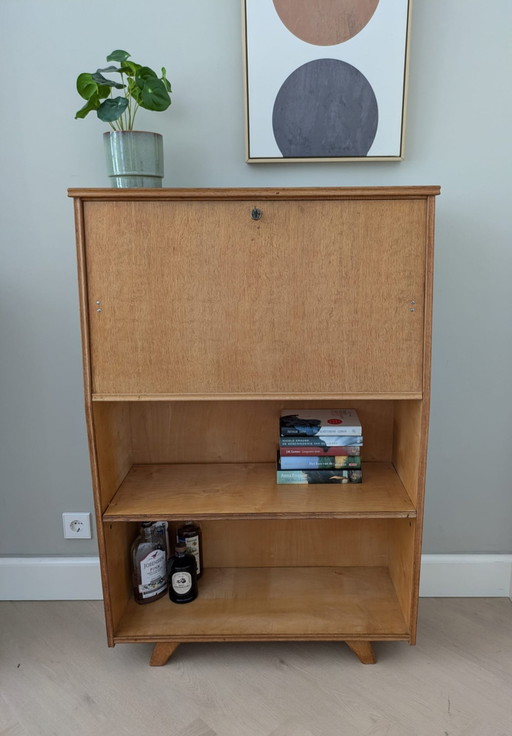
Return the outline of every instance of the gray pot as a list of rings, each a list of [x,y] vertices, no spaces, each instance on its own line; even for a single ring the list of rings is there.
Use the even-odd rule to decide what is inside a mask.
[[[163,140],[161,134],[142,131],[113,131],[104,133],[104,143],[107,165],[107,169],[111,182],[111,186],[117,188],[144,187],[154,188],[161,187],[164,173],[163,164]]]

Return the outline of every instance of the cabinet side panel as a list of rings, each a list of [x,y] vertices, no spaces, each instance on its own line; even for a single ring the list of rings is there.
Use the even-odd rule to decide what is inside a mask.
[[[282,409],[290,409],[350,407],[357,410],[363,427],[364,443],[362,454],[364,461],[390,462],[392,455],[393,401],[365,401],[357,400],[335,401],[307,401],[299,400],[295,402],[274,400],[268,401],[148,402],[133,402],[130,407],[133,436],[133,463],[204,463],[227,462],[275,462],[279,436],[279,417]]]
[[[129,405],[124,403],[113,402],[111,403],[94,403],[92,409],[98,471],[98,506],[100,513],[104,512],[129,470],[133,462]]]
[[[419,482],[418,486],[417,517],[414,554],[414,572],[411,623],[411,643],[415,643],[416,639],[421,562],[421,556],[423,533],[424,507],[424,498],[426,483],[427,455],[429,430],[431,387],[432,318],[433,300],[434,250],[435,210],[435,196],[430,196],[427,201],[426,254],[425,285],[425,323],[424,346],[423,387],[422,416],[422,438],[423,442],[418,473]]]
[[[297,566],[302,567],[331,566],[374,566],[385,567],[388,563],[388,520],[363,520],[305,519],[301,520],[219,521],[202,522],[204,567],[282,567]]]
[[[132,596],[132,571],[130,555],[130,548],[138,530],[138,523],[119,523],[111,524],[107,523],[103,525],[104,549],[104,559],[108,583],[108,596],[105,600],[107,627],[109,632],[115,632],[126,609],[128,602]]]
[[[118,403],[110,404],[91,404],[90,411],[91,437],[91,458],[96,519],[105,608],[108,642],[112,645],[115,626],[128,600],[129,590],[120,594],[120,587],[126,589],[125,576],[119,574],[120,566],[126,565],[125,540],[119,538],[119,534],[131,525],[122,524],[107,534],[102,519],[102,515],[129,469],[131,465],[131,437],[128,408],[126,404]]]
[[[418,502],[420,485],[423,479],[419,476],[423,456],[426,448],[425,437],[425,421],[424,400],[411,400],[409,401],[396,401],[394,415],[394,431],[393,462],[396,470],[411,499],[416,506]]]
[[[84,389],[84,403],[86,423],[88,436],[88,443],[94,501],[100,563],[108,645],[113,646],[113,630],[111,615],[111,598],[106,553],[106,543],[102,519],[102,513],[108,501],[102,502],[102,483],[101,479],[105,474],[105,464],[102,460],[98,461],[98,449],[102,455],[101,444],[101,438],[97,438],[94,415],[94,407],[92,401],[92,378],[88,290],[87,275],[86,244],[84,205],[82,199],[75,199],[74,206],[76,240],[81,333]],[[115,484],[110,484],[112,489]]]
[[[395,519],[396,532],[393,537],[393,552],[390,559],[390,571],[400,602],[404,616],[409,624],[411,645],[416,642],[423,522],[430,406],[433,276],[434,252],[435,197],[431,196],[427,199],[427,208],[425,228],[425,275],[423,357],[423,382],[422,399],[417,401],[395,401],[394,443],[393,460],[396,469],[405,487],[417,510],[417,517],[415,521],[401,522]]]
[[[419,560],[415,556],[417,521],[410,519],[391,519],[387,528],[389,533],[389,571],[400,605],[405,620],[411,633],[411,639],[410,643],[414,643],[416,625],[417,593],[415,581],[417,574],[416,566],[419,565]]]

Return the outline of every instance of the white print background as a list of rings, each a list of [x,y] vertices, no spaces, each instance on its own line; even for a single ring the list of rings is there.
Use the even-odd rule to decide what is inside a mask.
[[[247,54],[249,149],[249,158],[283,158],[276,144],[272,127],[272,112],[275,99],[282,84],[293,71],[307,62],[323,58],[337,59],[353,65],[369,80],[377,99],[379,118],[377,134],[368,155],[372,157],[400,156],[408,0],[381,0],[368,24],[353,38],[340,44],[331,46],[318,46],[302,41],[291,33],[281,21],[271,0],[246,0],[247,36]]]

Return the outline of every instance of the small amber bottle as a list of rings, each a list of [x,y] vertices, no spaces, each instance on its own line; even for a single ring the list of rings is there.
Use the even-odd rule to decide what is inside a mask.
[[[177,603],[187,603],[192,601],[196,598],[198,593],[196,563],[195,557],[187,551],[185,543],[180,542],[176,545],[175,554],[171,561],[170,565],[168,582],[169,596],[172,602]]]
[[[177,542],[184,542],[187,548],[187,552],[191,554],[195,557],[197,566],[197,578],[200,578],[203,570],[202,547],[202,534],[199,525],[191,521],[188,521],[178,529],[176,533]]]

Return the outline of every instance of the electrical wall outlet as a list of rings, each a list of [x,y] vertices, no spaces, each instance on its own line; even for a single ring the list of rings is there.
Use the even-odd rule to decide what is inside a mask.
[[[62,513],[63,522],[64,538],[69,539],[92,539],[90,512],[85,513]]]

